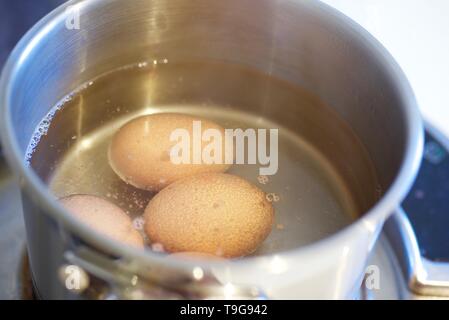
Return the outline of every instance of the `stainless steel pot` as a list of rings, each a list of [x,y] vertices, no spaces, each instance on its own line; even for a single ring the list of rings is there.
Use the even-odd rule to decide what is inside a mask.
[[[397,210],[417,174],[422,152],[423,130],[420,115],[411,89],[401,70],[382,46],[351,20],[318,1],[260,0],[197,1],[117,0],[70,1],[50,14],[29,31],[13,51],[3,72],[0,85],[2,138],[5,156],[22,182],[24,211],[27,230],[28,251],[35,284],[42,298],[72,298],[79,297],[65,287],[67,276],[61,284],[58,275],[68,270],[64,267],[71,263],[82,268],[78,275],[92,284],[85,292],[85,296],[100,298],[115,296],[122,298],[190,297],[348,298],[361,281],[366,261],[385,219]],[[325,239],[301,248],[268,256],[249,258],[230,263],[197,263],[170,260],[151,253],[134,250],[96,234],[76,220],[59,205],[36,173],[24,164],[25,153],[36,126],[62,96],[98,75],[124,65],[166,55],[174,51],[185,59],[215,59],[249,66],[300,86],[319,96],[352,128],[366,148],[377,172],[380,186],[385,192],[379,201],[350,226]],[[325,138],[333,135],[330,127],[328,132],[310,129],[310,135],[326,150]],[[298,111],[293,108],[281,112],[278,120],[294,126]],[[333,153],[328,156],[337,163],[357,167],[357,160]],[[365,186],[361,177],[359,183],[361,196],[373,186]],[[80,28],[71,23],[79,12]]]

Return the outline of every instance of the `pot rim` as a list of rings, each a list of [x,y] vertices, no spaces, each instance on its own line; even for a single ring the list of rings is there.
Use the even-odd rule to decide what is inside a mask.
[[[44,17],[27,32],[18,43],[8,59],[3,70],[0,81],[0,132],[5,156],[14,172],[19,174],[21,185],[44,210],[48,214],[85,241],[110,253],[126,258],[138,259],[144,263],[158,263],[162,265],[174,267],[183,267],[201,264],[206,265],[220,265],[224,263],[219,261],[188,261],[168,259],[156,253],[135,249],[108,238],[96,232],[78,220],[59,204],[48,188],[32,169],[26,166],[15,137],[11,119],[10,100],[11,84],[22,62],[37,43],[55,26],[65,22],[67,7],[75,5],[81,6],[99,2],[103,0],[92,0],[88,2],[81,0],[72,0],[63,4]],[[424,139],[423,123],[413,91],[404,73],[389,52],[370,34],[353,20],[326,4],[319,1],[301,1],[302,6],[312,10],[319,11],[321,15],[340,24],[345,32],[353,32],[375,53],[395,84],[403,102],[407,135],[406,146],[401,167],[393,182],[383,196],[373,207],[352,223],[329,236],[307,245],[298,248],[280,252],[275,254],[244,258],[232,262],[242,265],[256,262],[273,256],[286,258],[310,255],[331,248],[331,244],[343,239],[368,219],[373,219],[377,224],[381,223],[398,208],[410,189],[419,169],[422,158]],[[284,2],[290,2],[293,0],[280,0]]]

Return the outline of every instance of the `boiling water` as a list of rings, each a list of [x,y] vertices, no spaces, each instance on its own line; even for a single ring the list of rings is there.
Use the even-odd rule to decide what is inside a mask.
[[[123,182],[112,170],[108,163],[107,150],[112,136],[120,126],[136,116],[158,112],[175,112],[196,115],[213,120],[225,128],[275,128],[279,129],[279,169],[275,176],[259,177],[259,165],[233,165],[228,172],[241,176],[265,191],[275,207],[275,220],[272,233],[255,254],[263,254],[292,249],[321,239],[348,225],[360,213],[360,209],[340,174],[322,154],[309,142],[289,128],[267,116],[266,110],[278,106],[268,106],[263,91],[252,93],[251,85],[271,91],[270,96],[288,97],[301,103],[313,104],[317,108],[325,108],[317,99],[312,98],[303,91],[274,78],[236,66],[213,64],[207,66],[195,64],[171,64],[164,61],[158,65],[144,63],[114,71],[95,79],[62,100],[49,114],[38,129],[29,150],[29,163],[47,183],[58,198],[74,194],[88,194],[100,196],[111,201],[119,206],[135,219],[135,228],[142,229],[141,215],[154,193],[137,189]],[[354,142],[354,149],[363,148]],[[352,138],[347,141],[358,141]]]

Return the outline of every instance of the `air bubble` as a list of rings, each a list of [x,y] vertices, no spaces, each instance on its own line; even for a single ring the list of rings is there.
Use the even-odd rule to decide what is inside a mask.
[[[268,177],[263,175],[264,176],[258,176],[258,179],[259,183],[264,185],[268,183],[269,182],[269,178]]]
[[[277,202],[281,199],[280,198],[277,194],[273,193],[270,193],[266,194],[266,197],[267,201],[272,202]]]
[[[155,252],[157,252],[161,253],[165,252],[163,245],[160,243],[155,243],[151,245],[151,249]]]
[[[143,217],[138,217],[133,220],[133,225],[135,229],[140,231],[144,229],[144,223],[145,225]]]

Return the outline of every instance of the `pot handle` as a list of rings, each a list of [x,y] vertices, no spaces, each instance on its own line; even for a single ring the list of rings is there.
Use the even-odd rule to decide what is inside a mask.
[[[217,281],[213,276],[207,275],[206,271],[201,271],[202,277],[195,279],[195,268],[192,275],[182,274],[164,269],[158,270],[156,266],[151,271],[151,275],[138,274],[138,268],[133,268],[131,263],[106,256],[90,248],[83,246],[74,251],[65,252],[65,259],[71,265],[62,265],[59,271],[60,279],[67,288],[67,276],[75,270],[80,278],[78,288],[68,288],[75,293],[80,294],[88,292],[91,283],[100,281],[103,285],[104,291],[99,295],[97,286],[93,296],[86,296],[91,299],[106,299],[110,300],[119,299],[140,300],[163,299],[230,299],[263,300],[268,298],[263,292],[254,287],[233,285],[230,293],[229,284],[224,285]]]
[[[416,236],[411,224],[406,214],[403,209],[399,209],[397,213],[390,218],[385,227],[390,241],[400,262],[403,273],[405,276],[409,288],[413,293],[424,296],[443,297],[449,297],[449,263],[432,261],[422,256],[420,250]]]

